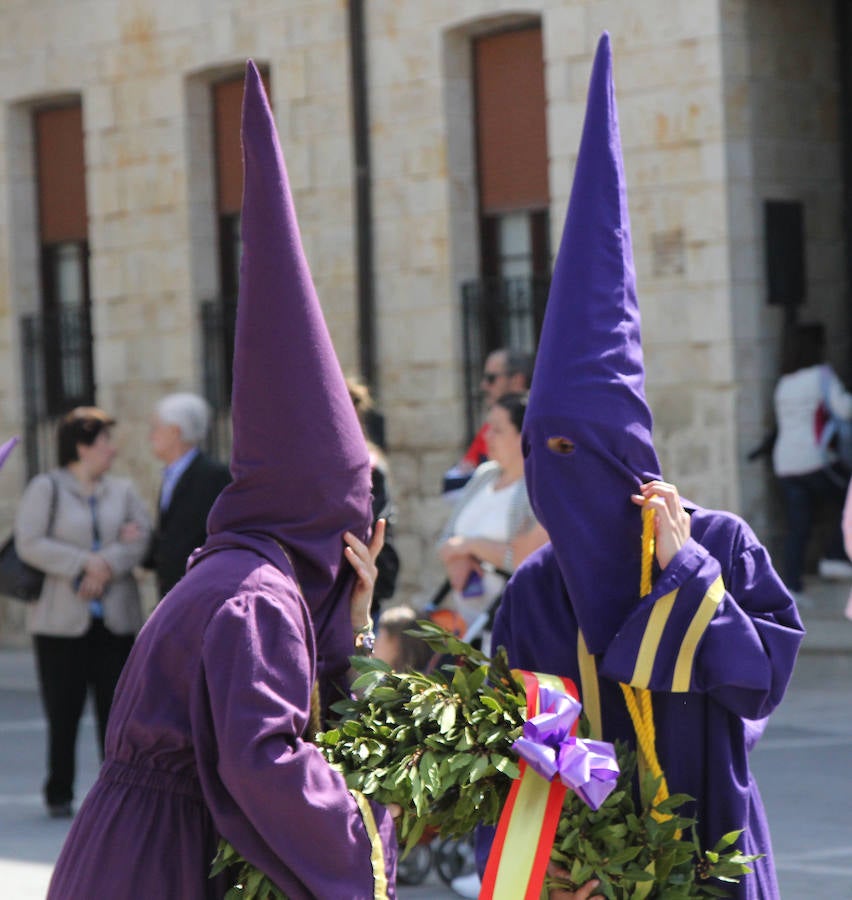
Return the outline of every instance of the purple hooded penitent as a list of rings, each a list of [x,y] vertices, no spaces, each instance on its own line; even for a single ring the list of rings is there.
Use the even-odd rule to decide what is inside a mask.
[[[640,575],[641,514],[629,499],[641,482],[660,477],[660,468],[652,442],[652,417],[644,396],[644,370],[626,191],[613,83],[610,43],[606,35],[599,43],[590,85],[587,111],[565,226],[555,266],[524,426],[527,489],[536,515],[549,534],[592,652],[604,648],[636,598]]]
[[[225,877],[208,878],[220,836],[273,880],[290,900],[329,898],[380,900],[395,897],[396,832],[388,810],[351,791],[308,739],[312,690],[342,680],[354,647],[349,606],[352,571],[343,556],[345,530],[366,538],[371,518],[369,460],[366,445],[333,350],[304,256],[274,121],[256,67],[248,63],[242,118],[245,178],[242,223],[243,251],[234,361],[232,481],[209,513],[207,543],[192,557],[186,575],[162,600],[140,633],[120,681],[110,714],[104,766],[77,816],[54,871],[49,900],[107,897],[118,900],[160,896],[194,900],[222,900],[228,887]]]
[[[629,499],[641,482],[661,476],[651,437],[651,416],[644,396],[643,365],[621,150],[616,116],[609,37],[604,34],[597,49],[575,179],[549,300],[524,428],[527,488],[536,512],[553,541],[523,562],[507,586],[494,625],[492,645],[506,647],[511,666],[568,677],[576,681],[595,738],[637,744],[621,685],[650,691],[656,751],[671,793],[686,793],[697,800],[683,811],[697,816],[697,835],[706,849],[732,830],[744,831],[737,844],[745,853],[763,855],[730,894],[742,900],[778,900],[768,827],[759,792],[749,769],[749,754],[787,688],[803,633],[795,605],[750,527],[735,515],[683,504],[690,514],[690,537],[662,571],[655,571],[651,593],[640,597],[641,515]]]

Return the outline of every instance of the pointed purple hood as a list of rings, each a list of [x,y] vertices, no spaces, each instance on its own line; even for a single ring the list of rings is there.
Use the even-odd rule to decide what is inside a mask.
[[[353,571],[344,561],[342,535],[347,529],[364,539],[371,522],[370,470],[367,447],[330,338],[303,251],[286,171],[272,115],[258,71],[250,60],[246,72],[242,125],[244,184],[241,227],[242,255],[235,341],[232,398],[233,447],[230,467],[233,480],[216,501],[209,516],[207,548],[249,544],[286,571],[285,548],[314,621],[320,659],[351,653],[348,593]]]
[[[614,91],[609,35],[604,34],[599,42],[590,83],[585,122],[564,230],[554,271],[524,426],[526,482],[536,515],[547,530],[589,650],[603,651],[638,598],[640,571],[641,514],[629,499],[641,482],[661,475],[652,440],[652,417],[644,395],[644,369],[624,173]]]

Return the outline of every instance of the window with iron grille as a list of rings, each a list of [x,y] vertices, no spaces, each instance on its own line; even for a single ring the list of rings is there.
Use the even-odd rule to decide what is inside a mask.
[[[83,126],[81,104],[76,104],[36,110],[33,115],[35,138],[41,278],[41,324],[31,332],[40,338],[44,397],[41,404],[49,416],[59,415],[78,405],[94,404],[95,378],[93,361]]]
[[[59,415],[78,405],[94,405],[94,388],[88,269],[89,246],[83,241],[68,241],[60,243],[42,246],[42,271],[43,327],[46,404],[48,415]]]

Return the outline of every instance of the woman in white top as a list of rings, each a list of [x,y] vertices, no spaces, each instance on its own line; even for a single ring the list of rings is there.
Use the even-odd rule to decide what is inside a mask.
[[[852,398],[831,368],[823,363],[824,331],[820,324],[800,324],[793,327],[786,337],[781,377],[775,389],[774,403],[778,434],[773,450],[773,467],[783,493],[787,517],[787,533],[785,541],[785,579],[788,589],[795,593],[801,593],[806,550],[815,511],[824,503],[842,504],[850,474],[820,443],[818,423],[826,411],[841,419],[852,418]],[[852,569],[844,551],[838,512],[820,566],[820,574],[829,577],[852,575]]]
[[[524,479],[524,462],[521,447],[521,431],[527,399],[525,394],[504,394],[493,405],[487,418],[486,441],[490,460],[479,466],[462,493],[440,538],[438,550],[452,590],[452,605],[470,626],[479,615],[490,608],[501,593],[508,576],[521,561],[548,540],[547,534],[535,518],[529,504]]]

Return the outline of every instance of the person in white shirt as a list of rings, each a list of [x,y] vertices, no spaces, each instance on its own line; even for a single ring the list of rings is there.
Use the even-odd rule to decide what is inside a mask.
[[[852,419],[852,398],[830,366],[824,363],[824,328],[818,324],[797,324],[786,335],[782,364],[782,374],[774,391],[774,406],[778,432],[773,451],[773,468],[781,487],[786,508],[787,528],[784,549],[784,578],[788,588],[800,603],[807,604],[803,581],[806,553],[815,514],[825,503],[840,507],[845,496],[849,473],[842,464],[825,449],[820,440],[820,428],[829,413],[841,419]],[[823,578],[852,578],[852,566],[845,554],[838,512],[818,568]]]
[[[486,436],[489,460],[478,467],[460,496],[439,540],[438,553],[446,571],[452,594],[450,605],[461,614],[469,627],[484,612],[490,609],[501,593],[508,576],[530,553],[547,542],[547,534],[534,517],[526,492],[521,444],[521,430],[526,404],[526,394],[510,393],[497,398],[488,413]]]

